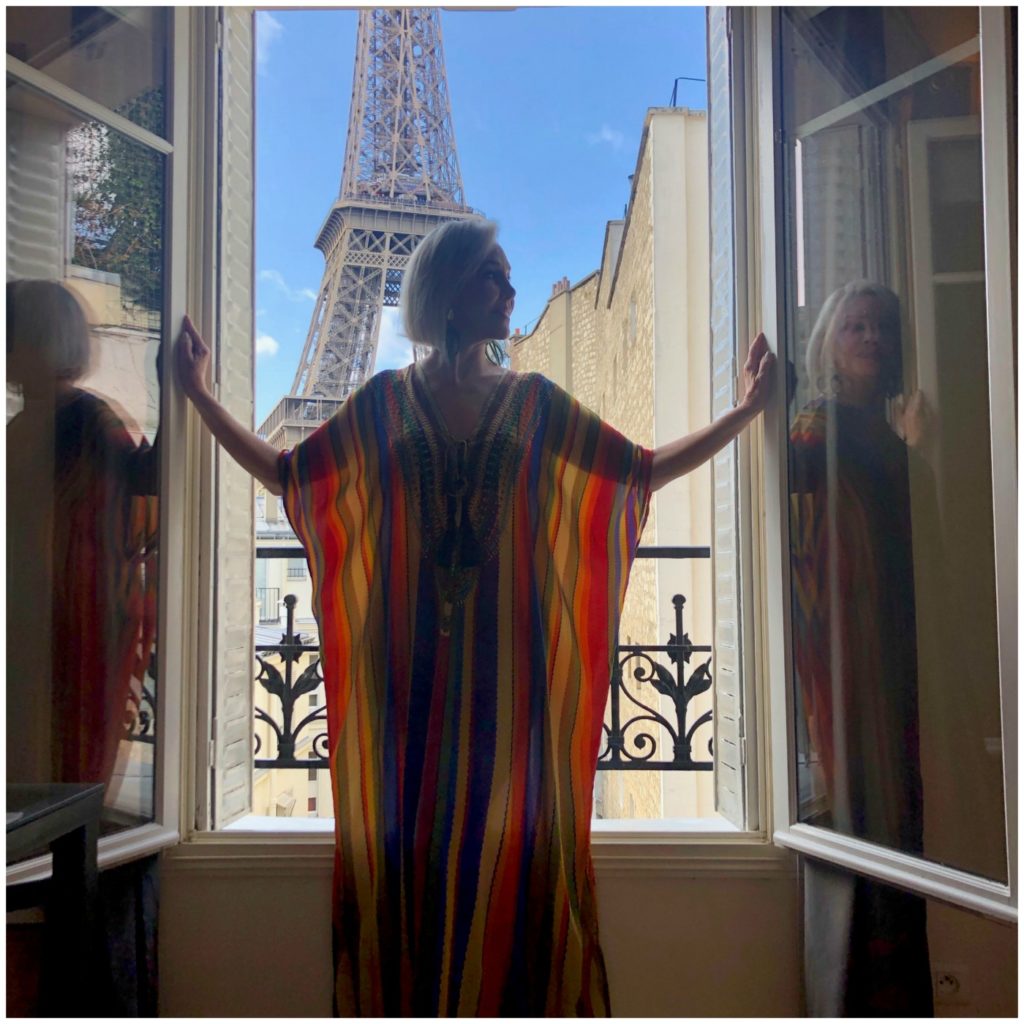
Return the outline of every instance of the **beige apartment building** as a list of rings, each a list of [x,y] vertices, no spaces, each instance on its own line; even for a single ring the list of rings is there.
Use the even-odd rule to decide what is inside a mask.
[[[557,282],[541,316],[528,334],[516,334],[509,345],[513,370],[542,372],[635,442],[654,448],[708,424],[710,417],[707,121],[705,113],[681,108],[651,108],[645,117],[625,220],[608,221],[598,269],[573,285],[566,279]],[[674,594],[685,595],[684,627],[694,644],[711,643],[711,565],[708,559],[639,559],[634,563],[621,624],[621,644],[665,644],[675,629]],[[715,815],[712,772],[613,772],[599,772],[594,810],[602,818],[701,818]],[[711,544],[710,470],[706,465],[655,494],[642,540],[644,546],[703,546]],[[659,697],[650,684],[629,682],[642,701],[660,701],[662,713],[673,721],[671,701]],[[694,758],[707,759],[710,724],[695,733]],[[687,718],[692,722],[712,706],[710,690],[695,701]],[[664,758],[671,756],[671,739],[663,732],[657,739]],[[708,656],[693,655],[687,673]]]

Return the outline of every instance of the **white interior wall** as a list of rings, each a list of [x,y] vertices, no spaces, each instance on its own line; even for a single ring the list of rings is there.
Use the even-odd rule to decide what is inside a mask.
[[[799,1013],[799,929],[796,880],[791,871],[775,866],[737,875],[716,873],[705,866],[655,869],[602,865],[598,858],[596,870],[602,937],[615,1016],[794,1015]],[[165,857],[161,886],[160,957],[160,1016],[329,1016],[331,1010],[330,857],[298,849],[241,867],[229,858],[203,862]]]
[[[594,848],[602,939],[615,1017],[768,1017],[801,1015],[801,936],[799,886],[791,858],[747,861],[721,853],[656,862],[607,855]],[[211,850],[202,857],[182,855],[181,848],[163,859],[161,884],[160,955],[160,1016],[291,1017],[330,1015],[332,983],[330,928],[330,846],[291,841],[275,851],[240,859]],[[1017,928],[929,901],[929,937],[933,967],[954,967],[965,980],[964,1002],[936,1005],[936,1016],[1015,1016],[1017,1011]]]

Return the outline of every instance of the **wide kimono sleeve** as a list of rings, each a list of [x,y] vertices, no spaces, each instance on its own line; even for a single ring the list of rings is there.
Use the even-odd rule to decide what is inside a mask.
[[[311,570],[323,553],[321,536],[343,484],[345,455],[338,435],[344,432],[335,421],[345,416],[343,409],[335,417],[319,426],[315,432],[291,450],[283,451],[278,458],[277,472],[282,489],[286,514],[310,561]]]
[[[631,441],[586,406],[559,388],[553,387],[545,441],[551,452],[561,501],[552,511],[556,513],[549,524],[557,528],[576,525],[582,554],[600,556],[601,565],[607,558],[613,592],[620,584],[624,593],[627,575],[650,507],[653,450]]]
[[[335,415],[296,447],[279,455],[278,476],[282,487],[286,514],[305,552],[311,578],[313,611],[318,625],[322,669],[328,692],[328,732],[333,738],[347,706],[351,673],[348,669],[353,651],[353,639],[361,636],[367,613],[369,588],[375,554],[374,508],[378,508],[374,450],[376,433],[372,380],[352,394]]]
[[[314,579],[324,580],[324,568],[345,562],[350,541],[358,539],[367,524],[359,509],[366,507],[366,489],[372,485],[373,452],[376,441],[375,379],[370,380],[351,395],[334,415],[294,448],[279,455],[277,469],[287,516],[305,550]]]
[[[583,718],[577,722],[586,745],[574,755],[592,770],[598,753],[614,653],[629,574],[650,506],[653,450],[632,442],[561,388],[553,388],[544,435],[551,486],[541,503],[543,556],[550,560],[544,571],[548,580],[546,591],[559,597],[549,603],[552,617],[549,671],[555,697],[564,686],[566,700],[575,704]],[[590,794],[580,794],[589,807]]]

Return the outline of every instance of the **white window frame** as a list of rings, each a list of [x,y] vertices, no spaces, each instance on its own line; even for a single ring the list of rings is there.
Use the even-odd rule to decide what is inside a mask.
[[[765,877],[796,876],[796,861],[790,852],[771,844],[766,806],[770,788],[766,744],[752,742],[746,768],[748,775],[748,830],[693,821],[691,827],[666,825],[663,821],[593,821],[592,852],[596,870],[606,872],[700,873]],[[208,741],[211,704],[211,653],[214,639],[205,628],[195,639],[200,643],[187,704],[198,710],[188,732],[190,747],[183,760],[182,842],[168,856],[193,867],[231,864],[231,870],[260,872],[290,849],[300,858],[288,862],[293,866],[322,872],[334,861],[333,819],[276,819],[273,828],[249,829],[230,824],[220,829],[210,828],[211,812],[205,801],[205,780],[211,773],[212,755]],[[758,637],[748,644],[745,658],[749,713],[762,737],[767,729],[765,671],[758,671]],[[745,446],[751,454],[741,462],[743,514],[759,522],[756,473],[758,441],[752,438]],[[193,539],[207,573],[216,547],[211,510],[193,511]],[[747,594],[756,592],[759,546],[755,536],[743,552],[743,568],[751,572],[742,584]],[[201,467],[189,475],[203,481],[202,493],[212,492],[216,472],[205,449],[192,453],[192,467],[201,459]],[[750,289],[743,273],[738,271],[737,287],[741,328],[750,322],[753,305],[744,298]],[[210,623],[214,604],[208,583],[203,591],[196,580],[195,590],[200,622]],[[753,147],[745,147],[737,177],[756,165],[757,154]],[[745,211],[737,218],[738,232],[745,235],[756,220]],[[747,82],[743,116],[750,120],[752,85]],[[207,135],[207,149],[214,149],[213,128]],[[757,262],[749,258],[747,272],[754,276]],[[207,208],[216,211],[216,196],[208,198]],[[752,189],[747,189],[747,203],[757,202]],[[748,251],[737,238],[737,252]]]
[[[169,206],[164,243],[166,285],[162,329],[165,356],[161,386],[161,441],[159,549],[159,579],[155,761],[154,766],[154,817],[151,822],[99,838],[98,866],[102,870],[156,853],[179,842],[182,798],[181,749],[189,730],[183,716],[182,688],[178,683],[187,675],[186,654],[194,643],[185,611],[189,587],[180,567],[189,564],[190,547],[184,526],[193,496],[177,470],[186,459],[184,399],[172,382],[171,345],[187,306],[189,283],[189,254],[185,248],[188,235],[190,162],[196,140],[190,108],[194,95],[193,71],[201,62],[193,59],[195,43],[191,8],[172,8],[168,29],[168,86],[169,138],[157,136],[66,85],[7,54],[7,73],[19,82],[88,118],[104,122],[126,136],[166,156],[166,200]],[[49,878],[52,860],[49,854],[8,866],[6,877],[8,886]]]
[[[989,325],[989,374],[996,581],[1009,883],[1004,885],[829,830],[800,823],[797,815],[790,609],[786,388],[780,386],[765,419],[766,551],[767,563],[766,586],[774,821],[773,841],[778,845],[1003,921],[1017,921],[1017,776],[1016,439],[1010,260],[1009,196],[1004,8],[980,8],[986,279]],[[760,313],[767,337],[779,340],[781,320],[777,268],[782,265],[777,220],[781,208],[775,131],[780,116],[774,41],[777,8],[761,8],[755,11],[758,93],[762,97],[756,143],[760,158],[762,292]]]

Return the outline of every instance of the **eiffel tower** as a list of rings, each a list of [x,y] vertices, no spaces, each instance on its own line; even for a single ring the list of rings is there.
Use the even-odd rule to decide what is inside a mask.
[[[448,96],[438,8],[362,9],[359,14],[355,70],[340,194],[320,229],[315,243],[327,261],[303,351],[290,394],[282,399],[258,432],[280,449],[292,447],[333,414],[342,401],[373,372],[384,306],[397,306],[404,269],[417,243],[439,223],[479,215],[465,204]]]

